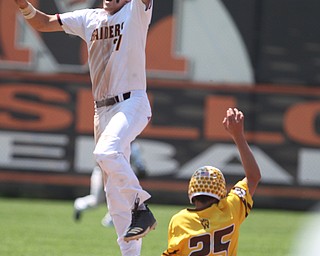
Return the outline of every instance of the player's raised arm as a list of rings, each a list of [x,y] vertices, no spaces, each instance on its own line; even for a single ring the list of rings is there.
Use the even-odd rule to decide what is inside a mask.
[[[57,15],[52,15],[46,14],[36,9],[32,4],[25,0],[15,0],[15,1],[21,12],[30,25],[35,29],[42,32],[48,32],[63,31],[63,29],[59,23]]]
[[[249,146],[245,138],[244,131],[244,116],[242,112],[235,108],[230,108],[227,110],[227,114],[223,121],[223,124],[225,128],[229,133],[233,139],[239,151],[242,163],[245,173],[246,177],[244,179],[248,184],[249,189],[249,193],[250,193],[252,197],[261,178],[261,175],[259,167]]]

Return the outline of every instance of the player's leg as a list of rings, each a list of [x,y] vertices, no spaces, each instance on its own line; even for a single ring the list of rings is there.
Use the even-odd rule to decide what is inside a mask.
[[[150,197],[149,193],[142,189],[137,178],[132,169],[125,153],[125,150],[130,144],[141,132],[147,124],[151,114],[150,108],[145,91],[144,95],[136,97],[135,96],[108,109],[98,109],[96,113],[103,115],[104,110],[106,115],[110,115],[110,119],[108,119],[108,124],[103,131],[96,146],[94,153],[99,164],[107,174],[108,178],[108,184],[110,183],[118,189],[108,193],[107,191],[107,198],[109,209],[111,214],[120,240],[123,235],[127,235],[126,229],[130,224],[131,217],[136,215],[131,215],[130,211],[133,208],[136,197],[140,200],[139,209],[135,209],[135,212],[139,211],[139,216],[146,217],[148,221],[142,222],[147,226],[142,228],[143,234],[132,234],[132,239],[139,238],[140,235],[144,236],[155,223],[153,216],[143,203]],[[117,221],[117,218],[121,219],[124,221]],[[101,128],[101,125],[95,128]]]
[[[101,224],[106,227],[109,227],[114,226],[112,218],[110,212],[108,211],[105,215],[101,221]],[[126,159],[130,159],[131,147],[126,147],[128,148],[124,149],[124,154]]]
[[[135,96],[137,94],[131,93],[133,94],[131,98],[115,105],[110,108],[100,108],[96,111],[98,115],[102,115],[105,120],[106,126],[104,127],[101,123],[101,118],[99,119],[100,125],[95,128],[102,130],[101,134],[98,139],[94,152],[97,161],[102,169],[119,189],[121,193],[127,197],[127,201],[133,205],[136,196],[137,194],[140,199],[141,204],[151,196],[148,193],[142,189],[136,176],[130,164],[126,151],[134,139],[140,134],[147,124],[151,114],[149,103],[147,99],[146,93],[141,91],[141,95]],[[105,115],[110,117],[105,119]]]
[[[112,218],[116,232],[118,236],[117,242],[118,242],[122,255],[124,256],[128,255],[137,256],[141,254],[142,239],[134,240],[127,242],[124,241],[124,235],[130,223],[131,219],[131,215],[128,211],[128,206],[130,210],[130,205],[124,206],[124,200],[121,196],[121,194],[116,186],[110,182],[107,181],[106,188],[107,197],[110,199],[107,201],[109,212],[112,216]]]
[[[96,207],[100,204],[104,202],[105,202],[105,195],[103,189],[102,173],[100,168],[99,166],[95,166],[91,175],[90,182],[90,194],[86,196],[82,197],[76,199],[74,203],[74,214],[75,220],[79,220],[81,216],[81,213],[85,210]]]

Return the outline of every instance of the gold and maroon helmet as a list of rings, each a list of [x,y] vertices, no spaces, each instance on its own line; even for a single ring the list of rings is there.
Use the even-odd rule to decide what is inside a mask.
[[[225,197],[227,193],[226,186],[225,178],[220,170],[214,167],[210,166],[203,166],[195,171],[190,180],[189,185],[188,193],[191,204],[192,202],[192,198],[199,195],[205,195],[213,197],[219,200]]]

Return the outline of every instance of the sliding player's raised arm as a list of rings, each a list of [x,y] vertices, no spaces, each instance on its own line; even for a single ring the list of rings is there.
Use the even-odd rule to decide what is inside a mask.
[[[247,182],[249,189],[249,193],[253,196],[255,192],[257,186],[261,178],[261,175],[259,167],[251,150],[245,138],[244,133],[244,116],[242,112],[235,108],[230,108],[227,110],[227,114],[223,121],[223,124],[225,128],[229,133],[233,139],[238,149],[246,177],[243,180]]]

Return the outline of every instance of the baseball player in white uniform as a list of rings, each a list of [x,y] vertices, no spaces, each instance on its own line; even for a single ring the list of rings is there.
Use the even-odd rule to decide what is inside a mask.
[[[152,14],[152,0],[103,0],[103,8],[78,10],[61,14],[49,15],[38,10],[26,0],[15,0],[22,14],[31,26],[38,31],[44,32],[65,31],[66,33],[79,36],[87,43],[88,53],[88,61],[92,85],[92,91],[95,104],[94,127],[95,144],[94,155],[104,174],[104,185],[109,211],[112,217],[118,237],[118,242],[122,255],[132,256],[140,255],[142,241],[140,239],[156,226],[156,221],[152,213],[144,202],[150,198],[150,194],[142,188],[129,163],[130,155],[130,143],[141,133],[148,123],[151,117],[151,110],[146,91],[145,50],[147,33]]]

